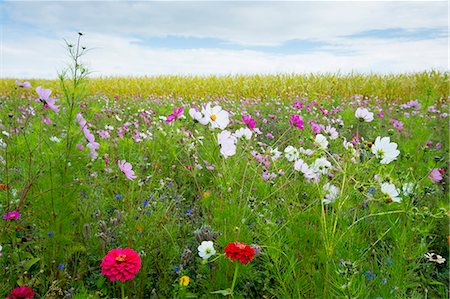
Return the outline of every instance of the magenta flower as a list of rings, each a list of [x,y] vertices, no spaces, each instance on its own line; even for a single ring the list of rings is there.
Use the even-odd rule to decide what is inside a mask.
[[[39,97],[40,101],[44,103],[44,107],[52,109],[54,112],[58,113],[59,111],[59,107],[55,105],[56,101],[54,98],[50,98],[50,95],[52,91],[49,89],[45,89],[40,86],[39,85],[36,89],[36,91]]]
[[[32,87],[30,83],[30,82],[27,81],[22,83],[23,82],[21,82],[17,80],[16,79],[15,84],[19,86],[19,87],[26,88],[30,88]]]
[[[242,119],[245,124],[247,124],[247,127],[250,129],[254,129],[256,125],[256,123],[254,119],[249,115],[244,115],[246,116],[242,116]]]
[[[166,120],[167,124],[168,123],[172,122],[176,120],[182,116],[184,112],[184,109],[181,105],[181,107],[173,109],[173,113],[169,115],[168,116]]]
[[[132,169],[132,165],[124,160],[119,160],[118,163],[118,165],[120,169],[125,175],[127,179],[132,180],[136,178],[134,171]]]
[[[442,175],[446,172],[444,171],[446,170],[442,169],[435,168],[429,173],[428,178],[432,180],[433,182],[438,183],[443,180]]]
[[[301,129],[299,130],[304,130],[304,123],[302,117],[298,115],[291,115],[289,120],[289,124],[294,127]]]
[[[16,220],[22,215],[17,211],[13,211],[11,212],[7,212],[3,217],[3,219],[8,220]]]

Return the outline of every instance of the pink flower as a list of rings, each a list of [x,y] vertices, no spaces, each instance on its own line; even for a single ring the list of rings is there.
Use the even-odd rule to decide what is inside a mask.
[[[58,113],[59,111],[59,107],[55,105],[56,101],[54,98],[50,98],[50,95],[52,91],[49,89],[45,89],[40,86],[39,85],[36,89],[36,91],[39,97],[40,101],[41,101],[44,103],[44,107],[52,109],[54,112]]]
[[[11,212],[7,212],[3,217],[3,219],[8,220],[16,220],[22,215],[17,211],[13,211]]]
[[[256,123],[254,119],[249,115],[244,115],[246,116],[242,116],[242,119],[245,124],[247,124],[247,127],[250,129],[254,129],[256,125]]]
[[[49,125],[53,123],[52,122],[51,119],[47,118],[43,117],[45,118],[42,118],[42,122]]]
[[[182,116],[184,112],[184,109],[181,105],[181,107],[173,109],[173,114],[168,115],[166,122],[168,123],[172,122],[176,120]]]
[[[30,287],[25,286],[21,286],[12,290],[10,294],[5,298],[8,299],[30,299],[34,297],[35,295],[35,294]]]
[[[15,84],[19,86],[19,87],[26,88],[30,88],[32,87],[30,83],[30,82],[27,81],[22,83],[23,82],[21,82],[17,80],[16,79]]]
[[[442,175],[443,173],[444,175],[445,171],[446,170],[435,168],[429,173],[428,178],[430,179],[434,182],[437,183],[443,180]]]
[[[299,130],[304,130],[304,123],[302,117],[298,115],[291,115],[289,120],[289,124],[294,127],[301,129]]]
[[[120,160],[122,161],[118,161],[118,165],[121,171],[125,174],[126,178],[130,180],[133,180],[138,177],[136,177],[134,172],[132,169],[132,165],[124,160]]]
[[[119,280],[123,282],[134,279],[134,276],[138,273],[141,266],[141,260],[137,252],[131,249],[127,248],[123,249],[117,248],[110,251],[103,259],[101,265],[102,269],[101,273],[105,276],[111,281]]]

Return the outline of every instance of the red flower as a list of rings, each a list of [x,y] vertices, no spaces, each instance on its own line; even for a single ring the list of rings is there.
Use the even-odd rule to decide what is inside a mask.
[[[250,246],[244,243],[240,242],[231,242],[224,248],[225,254],[225,256],[233,261],[237,259],[241,262],[241,263],[246,264],[252,260],[255,254],[254,249]]]
[[[110,251],[103,259],[101,264],[102,270],[102,274],[112,281],[119,280],[123,282],[134,279],[135,274],[137,274],[141,266],[141,260],[137,252],[131,249],[127,248],[123,249],[117,248]]]
[[[35,294],[30,287],[25,286],[21,286],[14,289],[11,292],[6,298],[7,299],[30,299],[34,297],[35,295]]]

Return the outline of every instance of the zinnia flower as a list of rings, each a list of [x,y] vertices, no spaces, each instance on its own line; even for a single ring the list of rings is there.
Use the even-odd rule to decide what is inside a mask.
[[[206,260],[210,257],[214,255],[216,252],[215,248],[214,250],[213,242],[211,241],[202,241],[202,242],[200,246],[198,246],[199,255],[202,259]]]
[[[10,294],[5,298],[8,299],[30,299],[34,297],[35,295],[35,294],[30,287],[26,286],[21,286],[12,290]]]
[[[8,220],[16,220],[22,215],[17,211],[13,211],[11,212],[7,212],[3,217],[3,219]]]
[[[381,159],[380,163],[383,164],[388,164],[397,158],[400,153],[400,152],[397,148],[397,144],[393,142],[391,144],[390,139],[390,137],[386,137],[380,138],[382,137],[378,136],[375,141],[371,149],[372,153],[378,158]]]
[[[111,281],[119,280],[123,282],[134,279],[134,277],[138,272],[141,266],[141,260],[137,252],[131,249],[127,248],[123,249],[117,248],[110,251],[103,259],[101,265],[102,269],[101,273],[105,276]]]
[[[255,253],[254,249],[250,246],[244,243],[240,242],[230,242],[224,249],[225,253],[225,256],[233,261],[237,259],[242,263],[245,264],[249,263],[253,258],[255,254]]]
[[[138,177],[136,177],[134,172],[132,169],[132,165],[124,160],[120,160],[122,161],[118,161],[118,165],[121,171],[125,174],[126,178],[130,180],[133,180]]]

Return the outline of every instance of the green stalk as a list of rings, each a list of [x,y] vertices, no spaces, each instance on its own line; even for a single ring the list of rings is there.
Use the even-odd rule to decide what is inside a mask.
[[[236,265],[233,279],[231,289],[231,295],[233,295],[233,293],[236,282],[238,274],[239,266],[239,262],[236,262]]]
[[[124,286],[125,288],[125,283],[121,283],[121,295],[122,299],[123,299],[127,298],[125,296],[125,290]]]

